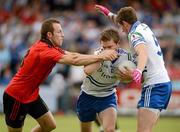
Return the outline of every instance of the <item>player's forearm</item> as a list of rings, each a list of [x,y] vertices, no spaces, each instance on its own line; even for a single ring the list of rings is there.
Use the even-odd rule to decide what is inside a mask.
[[[138,49],[137,53],[138,51],[137,55],[138,53],[138,59],[137,63],[138,61],[137,65],[137,69],[140,69],[138,70],[143,71],[146,65],[148,57],[147,56],[147,52],[145,48],[146,47],[141,47],[141,49]]]
[[[112,60],[111,61],[117,58],[118,56],[117,52],[114,50],[104,50],[101,54],[97,55],[88,55],[76,53],[69,52],[65,51],[65,54],[59,59],[58,63],[65,64],[75,65],[77,66],[84,65],[88,65],[92,63],[104,61],[108,60]]]
[[[147,61],[147,55],[145,54],[141,55],[139,55],[138,58],[138,63],[137,68],[141,71],[143,71],[146,65]]]
[[[82,65],[88,65],[96,62],[100,62],[104,60],[103,59],[100,55],[88,55],[78,54],[75,58],[74,56],[73,65],[79,66]]]
[[[88,75],[89,75],[98,70],[101,66],[101,62],[97,62],[95,63],[94,63],[84,66],[84,72]]]
[[[116,23],[116,19],[117,15],[113,13],[106,7],[105,6],[96,4],[95,7],[96,11],[97,10],[109,18],[114,24],[119,25]]]
[[[116,25],[118,25],[116,21],[116,19],[117,15],[111,12],[110,12],[107,17],[110,21],[111,21]]]
[[[104,50],[103,52],[97,55],[86,55],[82,54],[74,53],[73,58],[74,65],[88,65],[92,63],[104,61],[110,60],[111,61],[117,58],[118,56],[117,52],[114,50]]]
[[[101,61],[103,60],[103,56],[97,55],[86,55],[77,53],[73,53],[71,52],[65,51],[65,54],[59,59],[58,63],[62,64],[75,65],[75,66],[86,65],[100,61]]]

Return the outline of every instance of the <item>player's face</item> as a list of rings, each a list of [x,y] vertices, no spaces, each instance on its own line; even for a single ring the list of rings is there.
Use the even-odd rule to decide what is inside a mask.
[[[129,24],[123,21],[120,25],[119,29],[120,27],[120,31],[121,29],[123,33],[124,31],[127,35],[129,32]]]
[[[56,46],[61,46],[63,42],[64,36],[64,35],[61,25],[57,23],[54,23],[53,25],[54,31],[52,35],[52,38],[51,39],[52,43]]]
[[[110,41],[105,41],[107,42],[101,41],[101,46],[104,48],[102,49],[107,49],[116,50],[118,48],[118,44],[116,43],[111,39]]]

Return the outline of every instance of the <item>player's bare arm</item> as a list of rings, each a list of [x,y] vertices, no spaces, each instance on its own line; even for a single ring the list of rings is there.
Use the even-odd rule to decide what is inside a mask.
[[[107,19],[110,19],[114,24],[119,25],[116,23],[116,19],[117,15],[113,13],[107,8],[105,6],[99,5],[95,5],[95,9],[99,12],[103,14],[107,17],[109,18]]]
[[[92,73],[97,71],[101,66],[101,62],[98,62],[94,63],[84,66],[84,72],[88,75],[92,74]]]
[[[92,63],[104,61],[109,60],[113,60],[118,57],[117,52],[113,50],[104,50],[101,54],[97,55],[88,55],[76,53],[70,52],[65,51],[65,53],[62,57],[58,62],[58,63],[65,64],[75,65],[78,66],[83,65],[87,65]]]
[[[135,52],[136,52],[138,56],[137,65],[137,69],[138,69],[142,72],[144,69],[146,65],[147,61],[147,52],[145,44],[138,44],[135,48]]]

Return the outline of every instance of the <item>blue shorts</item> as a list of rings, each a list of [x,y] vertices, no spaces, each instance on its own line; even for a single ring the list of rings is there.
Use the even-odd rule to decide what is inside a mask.
[[[172,91],[172,86],[171,82],[166,82],[168,83],[163,83],[151,85],[147,86],[142,89],[141,98],[139,102],[138,101],[138,106],[137,106],[138,108],[142,107],[158,109],[161,111],[162,109],[166,109],[168,105],[171,95]]]
[[[116,95],[114,92],[112,95],[105,97],[97,97],[89,95],[82,91],[79,97],[77,102],[77,106],[76,110],[78,117],[81,122],[87,122],[94,121],[96,118],[96,114],[99,113],[104,110],[110,107],[115,107],[113,108],[117,109],[117,104]]]

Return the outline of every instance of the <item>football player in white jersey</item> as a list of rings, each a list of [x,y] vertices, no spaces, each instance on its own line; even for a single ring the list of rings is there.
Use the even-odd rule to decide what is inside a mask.
[[[131,7],[124,7],[120,9],[116,15],[111,12],[105,7],[100,5],[96,5],[96,9],[97,9],[111,20],[123,30],[127,34],[131,50],[134,57],[137,65],[137,69],[130,71],[129,70],[120,72],[122,78],[126,76],[126,73],[131,73],[131,76],[136,83],[142,83],[142,91],[141,98],[138,103],[137,108],[138,106],[138,113],[137,122],[138,120],[137,128],[137,132],[151,132],[157,121],[159,117],[159,114],[162,109],[166,109],[171,95],[172,87],[167,71],[164,65],[163,55],[162,54],[161,49],[157,40],[154,34],[149,27],[145,24],[140,22],[137,18],[136,11]]]
[[[124,60],[129,60],[131,59],[131,55],[123,49],[119,48],[119,44],[120,38],[118,31],[115,30],[110,28],[105,30],[101,33],[100,40],[101,48],[99,48],[96,52],[95,50],[95,54],[99,54],[101,52],[105,49],[109,49],[116,50],[118,53],[120,57],[115,60],[111,61],[98,62],[84,67],[84,71],[87,75],[83,81],[83,83],[81,86],[81,92],[77,102],[77,114],[79,119],[81,123],[81,132],[92,132],[92,120],[93,122],[98,114],[100,121],[101,121],[104,132],[115,132],[115,126],[117,114],[117,110],[116,89],[118,82],[119,84],[119,80],[116,76],[116,70],[119,63]]]

